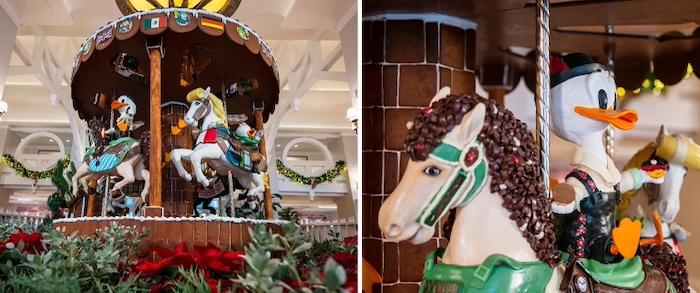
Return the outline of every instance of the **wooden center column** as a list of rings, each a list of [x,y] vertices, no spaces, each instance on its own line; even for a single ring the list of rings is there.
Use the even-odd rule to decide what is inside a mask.
[[[264,206],[266,218],[268,220],[274,220],[274,212],[272,202],[271,192],[269,188],[265,188],[264,193]],[[261,109],[254,110],[256,122],[256,130],[263,130],[264,128],[263,118]],[[260,153],[267,159],[265,137],[263,136],[258,145]],[[267,162],[268,166],[268,173],[271,166],[272,162]],[[263,172],[263,178],[267,175]]]
[[[158,38],[158,46],[149,46],[150,64],[150,126],[150,139],[149,162],[150,179],[149,196],[149,207],[146,208],[145,216],[150,216],[154,217],[158,216],[162,217],[164,213],[162,206],[162,179],[160,166],[162,161],[161,138],[161,57],[162,39]]]

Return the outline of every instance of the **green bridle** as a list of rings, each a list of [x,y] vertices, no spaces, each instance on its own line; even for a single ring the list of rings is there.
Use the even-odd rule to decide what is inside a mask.
[[[429,157],[442,163],[456,167],[445,182],[431,197],[416,220],[417,223],[427,228],[433,228],[438,220],[444,216],[452,206],[460,207],[469,203],[476,193],[480,191],[485,184],[488,164],[481,141],[476,140],[461,149],[444,141],[439,145],[430,153]]]

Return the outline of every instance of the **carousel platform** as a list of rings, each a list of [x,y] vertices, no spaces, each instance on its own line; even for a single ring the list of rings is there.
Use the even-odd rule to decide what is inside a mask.
[[[65,235],[70,235],[75,232],[79,235],[92,235],[98,229],[102,229],[114,223],[121,226],[135,226],[139,232],[143,227],[150,231],[149,236],[143,239],[139,246],[138,256],[142,258],[153,258],[153,253],[149,253],[149,247],[157,246],[172,249],[184,241],[190,248],[194,245],[205,246],[210,243],[225,251],[240,251],[251,242],[249,228],[259,225],[263,225],[274,233],[283,234],[281,226],[289,222],[281,220],[253,220],[249,219],[220,217],[214,218],[172,217],[80,217],[54,220],[54,229],[65,229]]]

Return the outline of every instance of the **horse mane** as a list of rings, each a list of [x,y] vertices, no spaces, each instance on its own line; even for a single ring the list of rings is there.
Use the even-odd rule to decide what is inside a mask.
[[[650,159],[657,149],[654,143],[650,143],[636,153],[624,167],[623,171],[633,168],[637,168],[641,167],[642,163]],[[620,212],[627,209],[631,201],[637,194],[639,190],[632,190],[625,193],[621,196],[621,201],[616,211]]]
[[[219,120],[220,124],[228,127],[228,123],[225,109],[224,109],[222,100],[217,97],[214,94],[210,93],[208,98],[212,104],[214,113]],[[186,97],[187,102],[190,103],[194,102],[195,100],[199,100],[203,99],[203,97],[205,90],[201,88],[197,88],[189,92]]]
[[[90,130],[90,134],[92,138],[95,149],[93,156],[94,157],[100,156],[104,150],[104,148],[107,144],[107,142],[101,135],[101,130],[105,127],[106,123],[100,119],[94,118],[88,121],[88,129]]]
[[[460,96],[450,95],[433,103],[431,107],[435,111],[424,111],[416,117],[405,141],[405,148],[409,157],[415,161],[422,161],[427,159],[432,150],[440,144],[447,133],[462,122],[463,117],[479,103],[486,105],[486,115],[483,128],[478,137],[485,149],[485,154],[489,161],[489,174],[491,178],[491,192],[499,194],[503,200],[502,206],[511,213],[510,217],[520,229],[538,258],[553,267],[562,259],[555,245],[556,240],[551,208],[551,200],[543,196],[545,192],[533,136],[523,123],[515,117],[513,113],[494,101],[480,97],[474,93]],[[443,223],[443,234],[449,239],[455,216],[454,208],[444,225]]]
[[[142,155],[142,159],[145,170],[149,170],[149,162],[150,156],[149,158],[150,142],[150,130],[149,132],[148,130],[143,132],[139,139],[139,143],[140,153]]]

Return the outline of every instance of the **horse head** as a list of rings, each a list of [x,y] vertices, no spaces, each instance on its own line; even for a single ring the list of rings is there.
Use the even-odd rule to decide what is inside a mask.
[[[447,131],[441,141],[412,144],[406,143],[408,153],[412,157],[399,184],[382,206],[379,213],[379,225],[387,239],[398,241],[410,239],[415,244],[426,242],[433,236],[436,224],[451,208],[468,203],[470,199],[467,193],[472,196],[484,185],[485,180],[484,173],[488,167],[488,163],[484,164],[483,147],[476,139],[482,130],[485,114],[485,106],[480,103],[455,120],[462,120]],[[449,93],[449,88],[443,88],[435,97],[432,104],[446,97]],[[423,115],[430,115],[447,109],[441,108],[425,108]],[[415,122],[407,124],[409,130],[424,126],[417,124],[425,122],[417,118]],[[481,172],[481,176],[473,175]],[[425,152],[430,147],[431,151]]]
[[[217,97],[210,93],[210,88],[205,89],[198,88],[188,93],[187,100],[191,105],[183,120],[188,125],[196,129],[200,124],[202,129],[207,129],[213,127],[218,123],[227,126],[227,121],[222,101]]]
[[[661,221],[665,223],[669,223],[673,221],[678,213],[680,208],[680,192],[688,169],[700,170],[700,147],[691,138],[678,134],[669,135],[664,125],[662,126],[654,144],[656,147],[655,155],[667,160],[669,164],[668,169],[663,183],[658,185],[652,185],[652,190],[648,193],[652,210],[657,210]]]
[[[382,205],[379,212],[379,226],[384,236],[391,241],[409,240],[413,245],[427,242],[434,234],[435,227],[451,209],[457,208],[455,217],[450,216],[442,228],[455,226],[455,238],[450,243],[457,248],[455,253],[465,255],[458,262],[448,246],[446,254],[455,263],[468,262],[483,257],[488,253],[498,253],[522,259],[538,259],[552,266],[559,262],[559,255],[556,251],[550,201],[544,195],[544,188],[533,137],[524,124],[515,118],[512,112],[506,110],[495,102],[475,95],[449,96],[449,88],[443,88],[432,100],[430,107],[424,109],[413,122],[407,123],[408,133],[405,143],[406,153],[410,159],[400,183]]]

